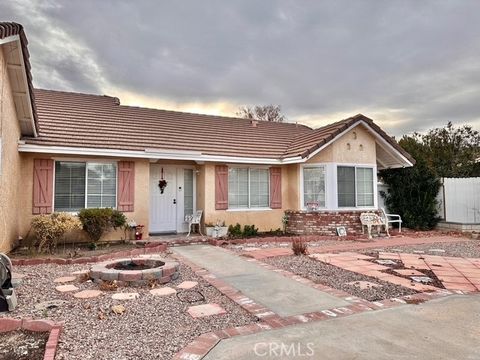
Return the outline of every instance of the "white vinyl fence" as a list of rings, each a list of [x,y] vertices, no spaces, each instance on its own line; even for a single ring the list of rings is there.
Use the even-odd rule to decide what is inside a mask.
[[[480,177],[474,178],[443,178],[443,189],[441,188],[439,196],[439,200],[443,206],[441,206],[440,213],[446,222],[460,223],[465,224],[480,224]]]
[[[442,178],[443,184],[437,197],[438,203],[438,214],[444,222],[464,224],[480,224],[480,177],[474,178]],[[384,200],[380,193],[388,191],[388,186],[384,184],[378,183],[378,203],[379,207],[385,207]]]

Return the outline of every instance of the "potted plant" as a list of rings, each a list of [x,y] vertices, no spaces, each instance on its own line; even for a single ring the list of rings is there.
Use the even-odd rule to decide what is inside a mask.
[[[207,236],[215,238],[218,238],[227,236],[228,232],[228,227],[225,226],[225,222],[220,220],[217,220],[216,224],[208,223],[204,226],[206,226],[206,232]]]

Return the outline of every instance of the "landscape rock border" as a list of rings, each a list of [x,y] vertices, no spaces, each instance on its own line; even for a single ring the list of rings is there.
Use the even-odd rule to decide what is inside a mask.
[[[49,332],[49,336],[45,347],[44,360],[54,360],[56,351],[58,344],[60,335],[63,327],[63,323],[56,323],[50,320],[36,319],[38,320],[28,319],[0,318],[0,333],[6,333],[6,332],[22,330],[37,332]]]
[[[15,266],[29,265],[52,264],[64,265],[75,264],[81,264],[102,262],[108,260],[119,258],[129,257],[164,252],[167,250],[167,243],[154,246],[149,246],[142,248],[135,249],[127,251],[120,251],[97,256],[73,258],[69,259],[59,258],[36,258],[16,259],[12,259],[12,265]]]

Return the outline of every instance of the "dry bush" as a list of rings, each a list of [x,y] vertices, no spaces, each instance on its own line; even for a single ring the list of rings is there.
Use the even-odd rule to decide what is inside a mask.
[[[59,240],[68,232],[79,229],[82,227],[81,223],[77,217],[67,213],[59,212],[55,212],[48,215],[40,215],[33,217],[31,225],[36,235],[34,246],[35,245],[40,253],[45,251],[52,252],[56,247]]]
[[[292,242],[292,250],[294,254],[294,255],[298,256],[299,255],[307,255],[308,253],[307,247],[307,243],[299,238],[295,238]]]
[[[115,280],[113,281],[102,281],[99,287],[101,291],[115,291],[118,289],[118,285],[116,281]]]

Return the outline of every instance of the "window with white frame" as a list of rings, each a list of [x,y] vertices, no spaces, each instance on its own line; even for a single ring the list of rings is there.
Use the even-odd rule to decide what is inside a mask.
[[[264,208],[269,207],[269,170],[260,168],[250,168],[230,167],[228,175],[228,194],[229,208],[239,209],[244,208]]]
[[[325,207],[325,168],[322,166],[315,167],[303,167],[303,203],[305,207],[310,205],[314,205],[316,207]]]
[[[117,167],[115,163],[97,163],[75,162],[57,161],[55,164],[55,184],[54,205],[55,211],[77,211],[84,208],[109,207],[116,208],[117,171]]]
[[[337,183],[338,203],[338,207],[365,207],[374,206],[374,183],[373,168],[367,167],[341,166],[337,166]]]
[[[192,169],[184,169],[184,216],[191,215],[194,213],[194,199],[193,195],[194,181],[194,173]]]

